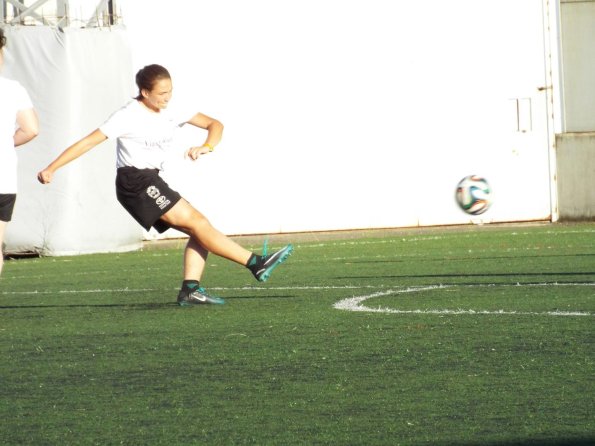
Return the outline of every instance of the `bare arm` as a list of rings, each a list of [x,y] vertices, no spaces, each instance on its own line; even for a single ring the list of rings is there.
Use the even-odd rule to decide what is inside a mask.
[[[38,180],[43,184],[50,183],[56,170],[79,157],[93,148],[108,138],[97,128],[96,130],[72,145],[65,150],[51,163],[44,169],[38,173]]]
[[[208,131],[208,134],[206,139],[202,146],[198,147],[191,147],[187,152],[187,154],[191,159],[196,160],[199,156],[207,153],[213,150],[216,145],[221,141],[223,129],[223,124],[219,121],[201,113],[197,113],[187,122],[190,124]]]
[[[39,131],[39,126],[37,114],[33,108],[21,110],[17,113],[16,121],[17,127],[13,137],[14,141],[14,146],[17,147],[22,145],[30,141],[38,135]]]

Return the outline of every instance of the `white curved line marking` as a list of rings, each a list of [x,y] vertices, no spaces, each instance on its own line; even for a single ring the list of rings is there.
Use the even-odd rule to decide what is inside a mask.
[[[373,308],[362,305],[366,300],[377,297],[415,292],[421,292],[435,289],[461,287],[484,287],[507,286],[511,287],[522,286],[536,287],[549,286],[595,286],[595,283],[542,283],[538,284],[517,284],[513,285],[507,284],[463,285],[439,285],[412,287],[401,289],[392,289],[361,296],[354,297],[343,299],[332,306],[336,309],[359,312],[387,313],[394,314],[425,314],[448,315],[536,315],[559,316],[593,316],[591,312],[575,311],[555,311],[535,312],[500,310],[445,309],[431,309],[423,310],[419,309],[411,310],[403,310],[391,308]]]

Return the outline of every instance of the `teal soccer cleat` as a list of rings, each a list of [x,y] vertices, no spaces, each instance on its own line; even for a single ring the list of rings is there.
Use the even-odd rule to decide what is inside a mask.
[[[254,276],[258,281],[263,282],[269,278],[273,270],[290,256],[293,251],[293,245],[289,244],[277,251],[267,256],[267,242],[265,241],[262,255],[259,260],[258,264],[251,268]]]
[[[209,295],[203,287],[199,287],[189,292],[181,291],[179,292],[177,300],[178,305],[183,306],[188,306],[208,304],[223,304],[225,303],[224,299],[217,297]]]

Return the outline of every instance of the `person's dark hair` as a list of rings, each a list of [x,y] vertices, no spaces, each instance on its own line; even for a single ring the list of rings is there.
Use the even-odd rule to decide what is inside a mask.
[[[140,100],[143,98],[142,93],[143,89],[150,91],[152,90],[156,82],[162,79],[172,79],[167,69],[162,66],[155,64],[145,66],[145,67],[138,71],[136,75],[136,83],[139,91],[137,97],[134,99]]]
[[[4,32],[2,28],[0,28],[0,51],[6,44],[6,36],[5,38]]]

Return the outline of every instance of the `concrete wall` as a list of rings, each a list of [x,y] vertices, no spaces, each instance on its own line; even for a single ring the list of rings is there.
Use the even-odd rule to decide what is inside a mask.
[[[557,151],[557,177],[558,207],[560,218],[564,220],[588,220],[595,219],[595,132],[588,133],[568,133],[557,135],[556,139]]]
[[[560,7],[560,27],[563,92],[563,108],[564,132],[590,132],[595,131],[595,0],[562,0]]]
[[[556,141],[558,209],[560,220],[595,220],[595,0],[562,0],[560,6],[560,40],[562,87],[562,132],[556,135]]]

